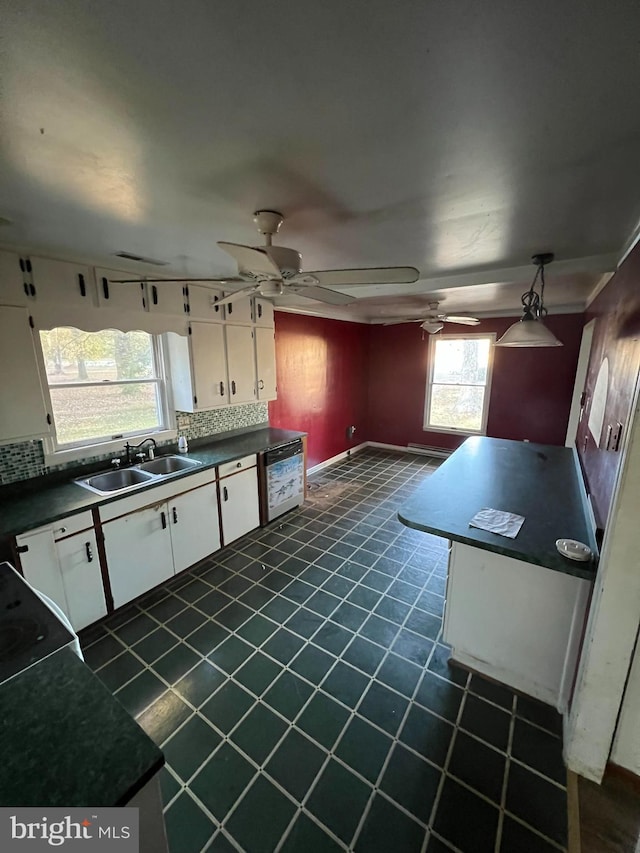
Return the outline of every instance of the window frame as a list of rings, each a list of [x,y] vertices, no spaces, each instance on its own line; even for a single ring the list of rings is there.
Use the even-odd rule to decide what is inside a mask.
[[[455,333],[442,335],[438,333],[429,336],[428,360],[426,378],[426,389],[423,416],[423,431],[443,433],[458,435],[486,435],[488,418],[490,396],[492,383],[494,346],[496,339],[496,333]],[[430,425],[428,420],[429,416],[432,393],[437,340],[469,340],[472,339],[484,339],[489,340],[489,353],[485,386],[473,386],[477,387],[484,387],[483,406],[480,429],[474,430]],[[469,383],[435,383],[461,386]]]
[[[79,460],[108,455],[122,451],[126,442],[131,438],[142,440],[147,437],[153,438],[158,442],[174,440],[177,436],[176,418],[168,375],[168,365],[164,335],[146,332],[151,336],[154,364],[157,375],[151,379],[122,380],[106,383],[102,382],[87,382],[69,383],[64,387],[103,386],[107,384],[155,384],[161,423],[157,430],[140,430],[124,432],[117,437],[109,436],[88,439],[70,444],[60,444],[57,439],[57,434],[43,348],[38,328],[35,336],[42,388],[51,417],[51,433],[43,439],[44,460],[46,465],[58,465]],[[93,329],[91,333],[98,333],[107,329]]]

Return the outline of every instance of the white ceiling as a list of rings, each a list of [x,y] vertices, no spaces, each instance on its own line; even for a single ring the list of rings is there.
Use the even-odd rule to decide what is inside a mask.
[[[84,256],[114,267],[113,253],[123,250],[168,261],[171,273],[194,276],[233,273],[228,256],[214,245],[217,240],[258,243],[251,216],[256,208],[276,208],[287,216],[278,242],[301,250],[305,269],[406,264],[418,266],[422,277],[415,285],[359,289],[354,317],[416,316],[435,291],[447,310],[487,313],[516,309],[533,272],[528,260],[534,251],[553,250],[559,261],[548,273],[549,306],[581,307],[602,272],[610,270],[640,216],[639,6],[636,0],[532,0],[505,4],[504,0],[401,0],[333,0],[268,3],[244,0],[55,0],[0,0],[0,216],[12,221],[0,229],[0,242],[61,255]],[[312,311],[322,307],[300,299]]]

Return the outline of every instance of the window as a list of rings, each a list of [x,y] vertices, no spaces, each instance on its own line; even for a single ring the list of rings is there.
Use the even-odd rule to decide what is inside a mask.
[[[85,332],[75,328],[62,327],[39,332],[56,433],[55,449],[60,450],[106,442],[112,439],[162,430],[166,423],[162,362],[159,339],[143,331],[123,332],[111,329],[97,332]]]
[[[424,430],[484,434],[486,427],[491,377],[492,351],[495,335],[431,335],[429,343],[429,362],[425,407]]]

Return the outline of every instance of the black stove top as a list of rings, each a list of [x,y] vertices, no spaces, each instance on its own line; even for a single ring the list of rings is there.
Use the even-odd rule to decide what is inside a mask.
[[[0,563],[0,684],[45,657],[71,642],[73,635],[8,562]]]

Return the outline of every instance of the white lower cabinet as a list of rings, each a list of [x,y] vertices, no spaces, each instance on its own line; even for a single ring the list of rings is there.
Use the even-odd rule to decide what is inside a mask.
[[[220,541],[216,483],[214,482],[156,504],[103,523],[107,564],[115,609],[123,605],[219,549]]]
[[[107,611],[95,534],[93,527],[62,539],[56,539],[56,534],[67,532],[58,524],[37,529],[26,534],[16,537],[23,573],[28,583],[54,601],[67,615],[74,629],[78,631],[106,615]],[[71,531],[73,523],[73,516],[68,526]]]
[[[257,468],[251,467],[220,480],[220,500],[223,542],[226,545],[259,526],[259,510]]]
[[[103,524],[106,557],[114,605],[116,609],[173,576],[174,572],[167,504],[164,502],[129,514]]]
[[[58,559],[68,607],[67,612],[74,629],[79,630],[102,618],[107,612],[95,533],[92,529],[56,542]]]
[[[217,487],[215,482],[178,496],[169,502],[169,515],[174,566],[177,573],[200,561],[220,548],[220,534],[219,529]]]

